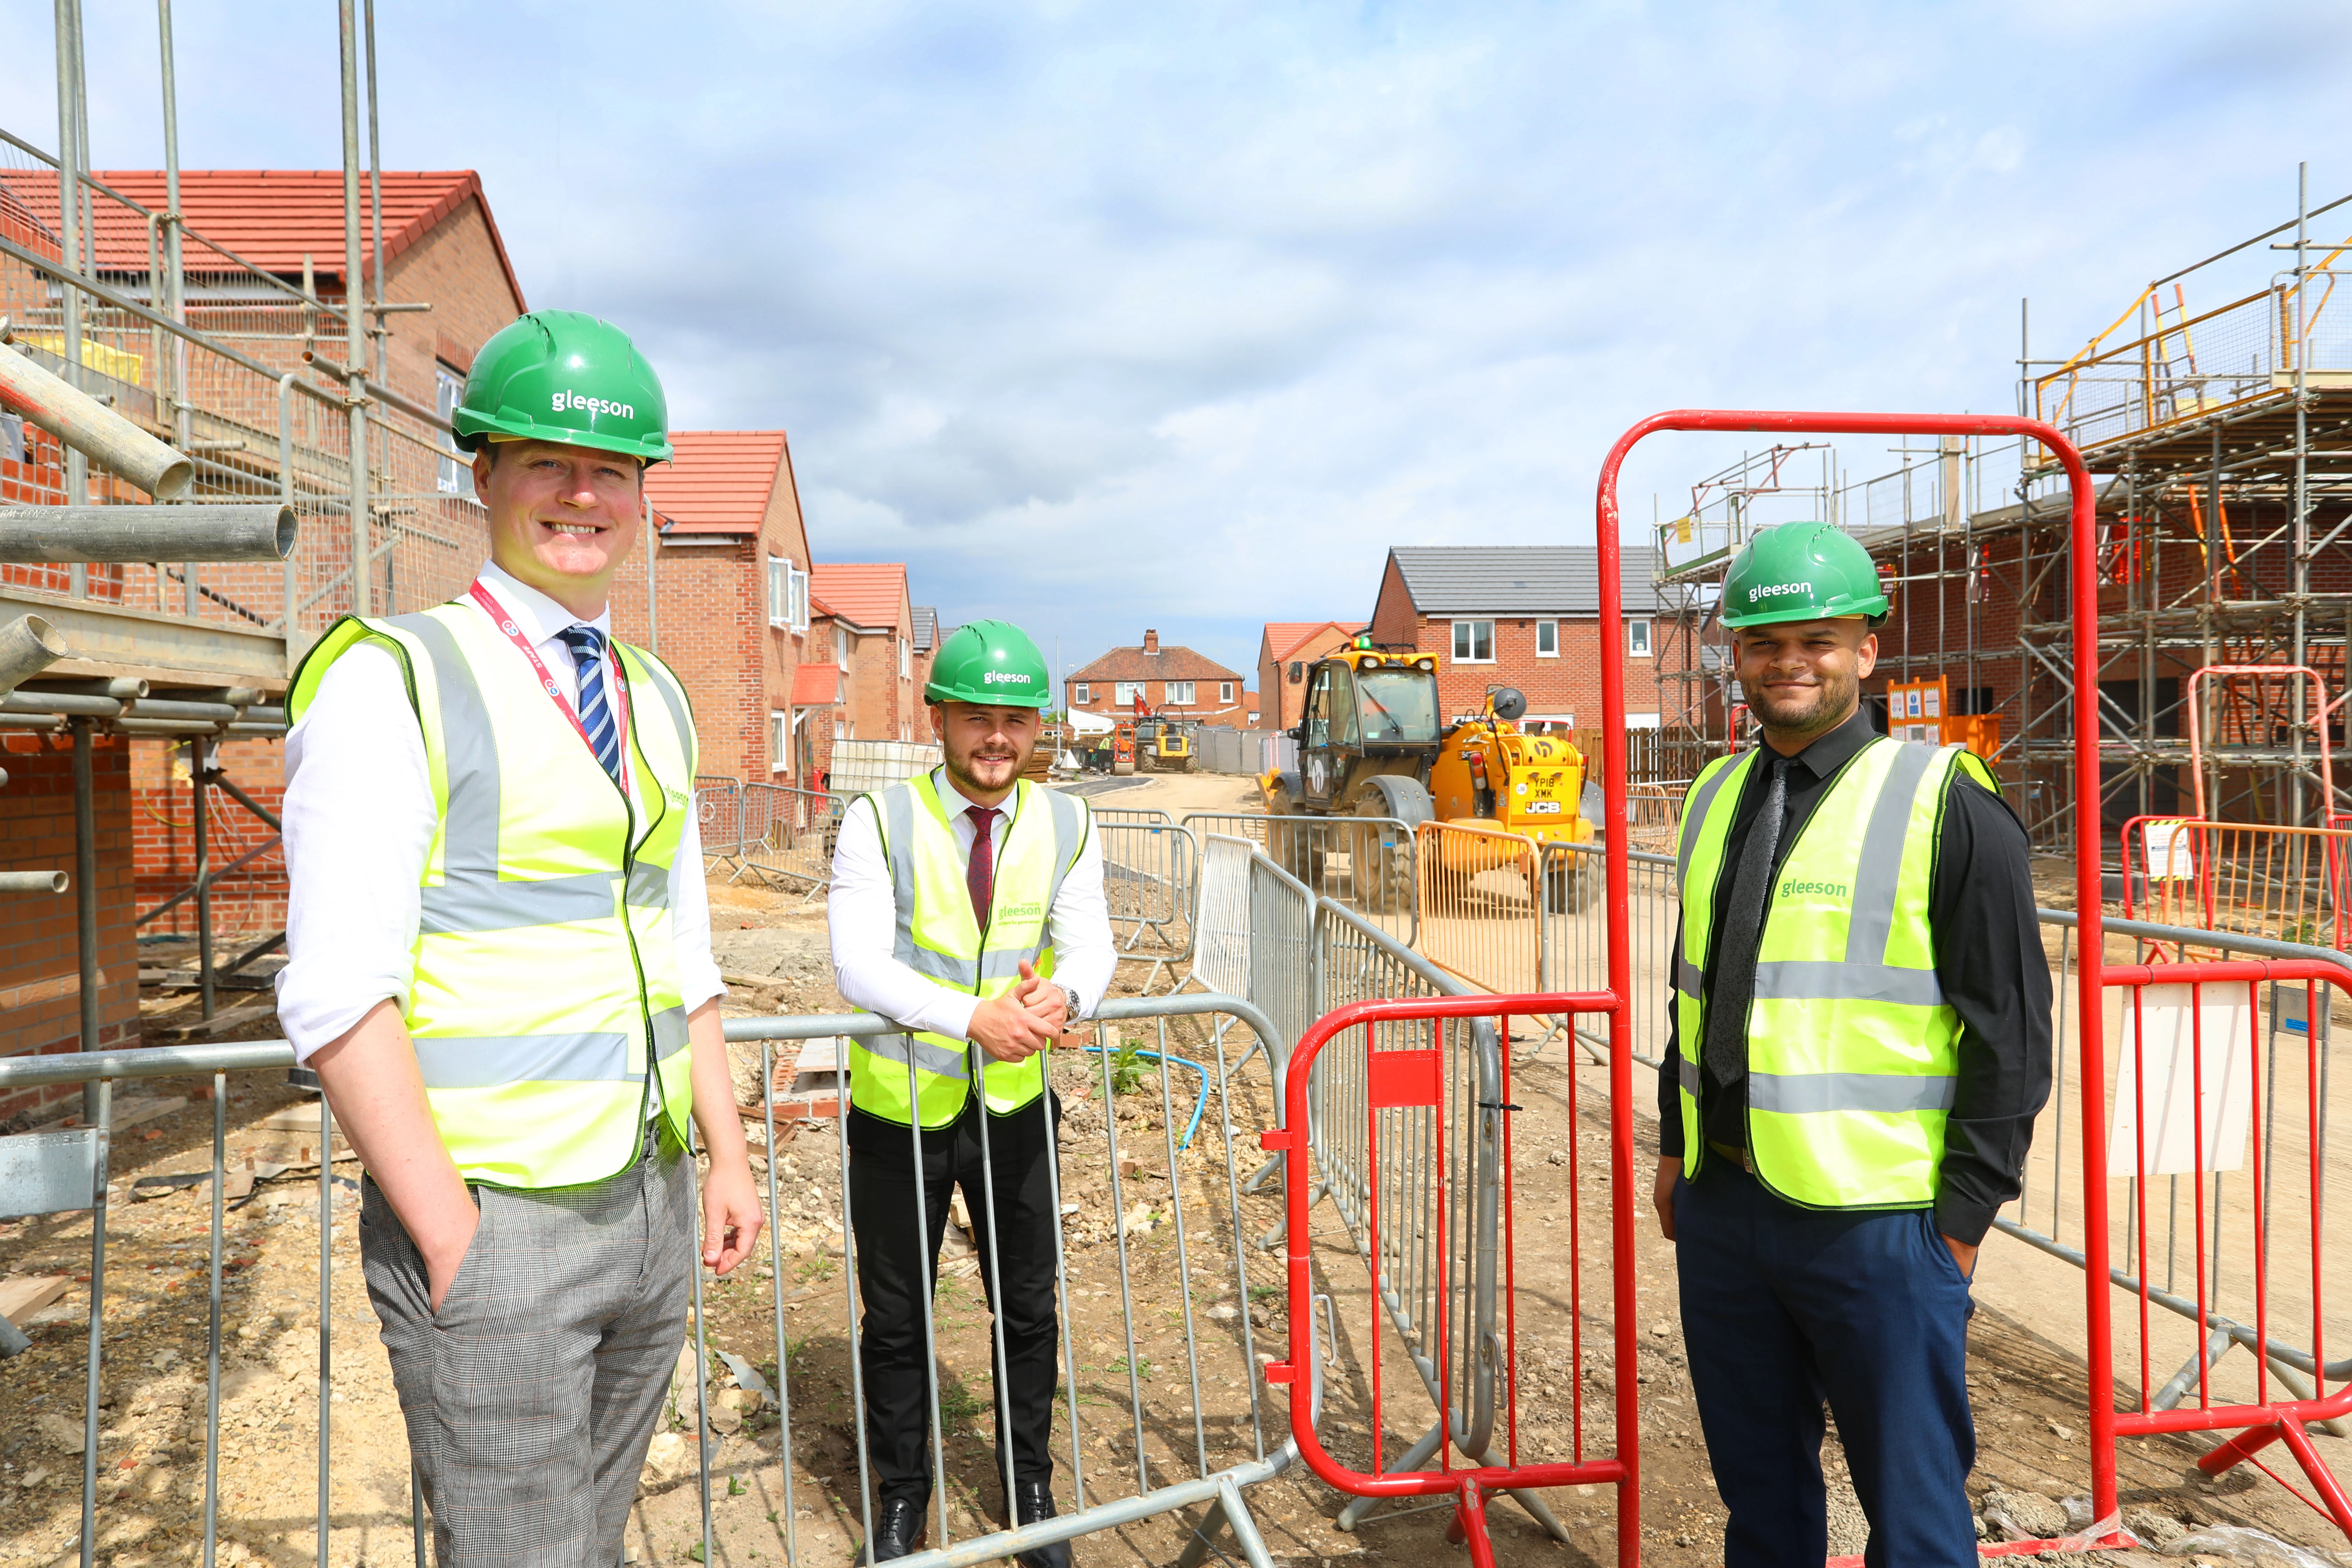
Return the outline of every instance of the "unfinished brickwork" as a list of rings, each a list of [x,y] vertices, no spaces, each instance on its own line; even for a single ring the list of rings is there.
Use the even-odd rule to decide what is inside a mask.
[[[76,893],[70,889],[63,894],[0,894],[0,1056],[78,1049],[80,1040]],[[92,746],[98,858],[100,1048],[137,1045],[139,1012],[131,865],[131,803],[129,750],[121,737],[99,736]],[[68,739],[12,733],[0,742],[0,759],[9,781],[0,791],[0,870],[74,872],[76,860],[73,762]],[[19,1127],[54,1113],[50,1108],[80,1097],[79,1086],[58,1086],[0,1096],[0,1122]]]

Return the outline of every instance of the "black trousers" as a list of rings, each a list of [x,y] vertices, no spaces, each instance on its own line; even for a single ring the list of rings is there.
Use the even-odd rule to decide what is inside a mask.
[[[1009,1117],[984,1114],[976,1095],[952,1127],[924,1134],[919,1183],[908,1129],[851,1109],[849,1193],[863,1307],[860,1354],[867,1407],[867,1442],[883,1501],[901,1496],[927,1501],[931,1489],[930,1427],[922,1309],[934,1289],[951,1188],[961,1185],[979,1251],[980,1278],[1004,1342],[1007,1385],[995,1391],[996,1470],[1009,1447],[1015,1479],[1050,1481],[1053,1467],[1049,1446],[1058,1363],[1055,1266],[1056,1227],[1045,1108],[1051,1101],[1057,1131],[1060,1108],[1049,1096]],[[983,1184],[983,1137],[990,1182]],[[985,1375],[995,1382],[993,1352]],[[916,1224],[919,1186],[923,1226]]]

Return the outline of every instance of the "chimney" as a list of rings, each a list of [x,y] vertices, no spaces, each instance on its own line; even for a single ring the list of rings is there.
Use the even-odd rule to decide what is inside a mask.
[[[1144,634],[1142,651],[1148,655],[1157,655],[1160,652],[1159,636],[1155,629],[1147,629]]]

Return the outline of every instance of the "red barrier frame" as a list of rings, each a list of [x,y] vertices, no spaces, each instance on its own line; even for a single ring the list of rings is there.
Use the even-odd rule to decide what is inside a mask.
[[[2088,471],[2076,447],[2049,422],[2021,416],[1740,410],[1684,409],[1655,414],[1633,425],[1614,443],[1601,469],[1596,512],[1604,720],[1602,735],[1608,843],[1622,842],[1624,769],[1619,476],[1625,458],[1643,438],[1662,431],[1851,435],[2020,437],[2037,441],[2059,460],[2069,483],[2069,599],[2072,611],[2074,668],[2092,676],[2075,680],[2074,709],[2082,1058],[2085,1083],[2104,1083],[2100,798],[2098,729],[2095,495]],[[2116,1413],[2102,1394],[2112,1385],[2113,1349],[2109,1304],[2106,1196],[2104,1179],[2095,1172],[2084,1193],[2089,1382],[2088,1414],[2095,1520],[2115,1513]],[[2085,1092],[2080,1108],[2086,1160],[2096,1158],[2105,1144],[2104,1096]],[[1630,948],[1619,920],[1612,921],[1609,975],[1612,992],[1629,994]],[[1627,891],[1625,864],[1612,853],[1607,862],[1610,909],[1623,911]],[[2128,1545],[2126,1538],[2116,1536],[2073,1544],[2088,1548]],[[1612,1094],[1625,1053],[1612,1050]],[[2013,1543],[2008,1552],[2031,1549],[2033,1543]]]
[[[1511,1016],[1606,1014],[1614,1025],[1627,1011],[1616,992],[1375,999],[1342,1006],[1315,1021],[1294,1047],[1285,1067],[1285,1129],[1261,1133],[1262,1147],[1285,1154],[1286,1264],[1289,1301],[1289,1360],[1264,1367],[1268,1384],[1295,1383],[1312,1373],[1315,1293],[1308,1242],[1313,1180],[1307,1167],[1311,1068],[1324,1048],[1350,1027],[1364,1027],[1369,1108],[1436,1103],[1443,1091],[1432,1051],[1372,1049],[1371,1026],[1387,1022],[1492,1019],[1507,1041]],[[1454,1468],[1449,1441],[1438,1445],[1436,1471],[1381,1472],[1381,1364],[1376,1321],[1372,1355],[1374,1472],[1350,1470],[1329,1455],[1314,1426],[1313,1400],[1292,1396],[1291,1430],[1303,1461],[1318,1477],[1342,1492],[1361,1497],[1454,1496],[1454,1538],[1467,1543],[1475,1568],[1495,1568],[1484,1510],[1493,1495],[1507,1490],[1600,1483],[1617,1485],[1618,1561],[1622,1568],[1638,1568],[1641,1531],[1638,1484],[1638,1400],[1622,1376],[1612,1380],[1618,1457],[1528,1465],[1517,1462],[1516,1391],[1507,1465]],[[1612,1277],[1616,1365],[1632,1366],[1637,1355],[1632,1237],[1635,1185],[1632,1172],[1632,1117],[1629,1095],[1613,1092],[1621,1067],[1630,1087],[1630,1054],[1617,1049],[1612,1056]],[[1438,1203],[1437,1257],[1448,1257],[1444,1230],[1446,1204]],[[1516,1373],[1515,1325],[1507,1333],[1506,1363]],[[1436,1338],[1448,1343],[1442,1286]],[[1436,1170],[1444,1172],[1441,1116]],[[1508,1124],[1506,1121],[1504,1172],[1509,1179]],[[1452,1358],[1440,1352],[1441,1389]],[[1612,923],[1612,938],[1625,929],[1622,919]],[[1615,793],[1622,812],[1622,766]],[[1621,876],[1617,910],[1625,908]]]

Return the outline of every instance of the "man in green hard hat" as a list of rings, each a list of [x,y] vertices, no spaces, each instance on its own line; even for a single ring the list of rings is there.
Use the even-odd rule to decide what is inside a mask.
[[[925,693],[944,764],[856,801],[840,826],[827,910],[837,990],[851,1005],[894,1021],[906,1032],[849,1038],[848,1198],[864,1310],[860,1352],[878,1507],[867,1545],[872,1561],[890,1561],[919,1549],[935,1484],[930,1459],[928,1316],[951,1188],[961,1186],[995,1322],[997,1462],[1012,1524],[1035,1525],[1055,1518],[1049,1440],[1058,1357],[1054,1147],[1060,1109],[1047,1083],[1047,1051],[1063,1028],[1087,1016],[1107,993],[1115,964],[1098,847],[1085,801],[1022,777],[1054,694],[1051,674],[1032,639],[1011,623],[985,619],[958,628],[941,642]],[[1018,1554],[1024,1568],[1068,1568],[1068,1546],[1057,1540]]]
[[[483,345],[452,422],[487,513],[491,557],[464,596],[415,614],[340,619],[305,658],[291,684],[284,822],[290,885],[288,965],[278,979],[280,1020],[363,1162],[361,1250],[442,1565],[614,1564],[687,1324],[698,1230],[703,1263],[723,1275],[746,1257],[761,1227],[721,1036],[692,789],[697,742],[682,684],[655,656],[611,638],[608,590],[641,529],[644,466],[670,457],[660,382],[624,333],[584,314],[548,310],[520,317]],[[711,1160],[697,1219],[687,1150],[689,1115]]]
[[[1887,604],[1864,547],[1828,524],[1800,521],[1760,531],[1732,562],[1720,600],[1741,687],[1763,743],[1705,768],[1687,793],[1679,840],[1682,915],[1669,993],[1671,1032],[1660,1079],[1661,1145],[1654,1199],[1664,1236],[1676,1243],[1682,1318],[1703,1432],[1726,1507],[1726,1568],[1818,1568],[1828,1550],[1821,1459],[1826,1401],[1871,1530],[1867,1561],[1912,1568],[1952,1568],[1977,1563],[1975,1521],[1963,1486],[1975,1455],[1963,1361],[1976,1251],[1998,1208],[2017,1194],[2034,1117],[2049,1092],[2051,982],[2036,921],[2025,835],[1983,763],[1962,748],[1895,742],[1877,732],[1859,687],[1874,671]]]

